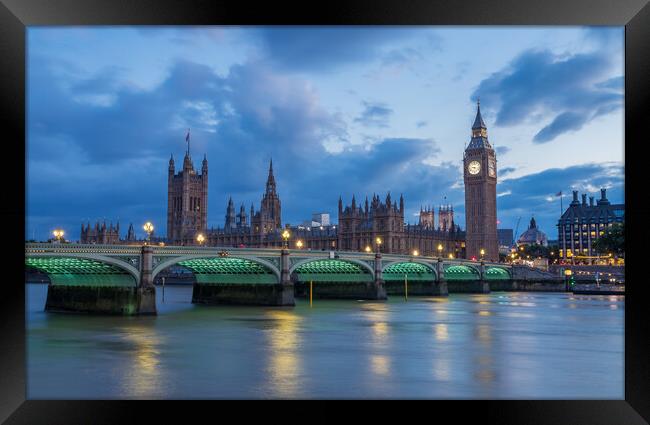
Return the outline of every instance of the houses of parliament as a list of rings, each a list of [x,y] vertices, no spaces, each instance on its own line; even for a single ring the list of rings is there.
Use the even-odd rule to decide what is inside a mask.
[[[431,207],[420,207],[418,224],[405,224],[405,198],[393,199],[389,192],[383,199],[375,194],[361,202],[352,197],[350,204],[344,206],[342,198],[338,199],[338,224],[313,223],[305,226],[282,226],[281,201],[275,179],[272,159],[269,166],[265,189],[258,210],[251,204],[248,212],[242,203],[237,213],[232,197],[228,202],[223,228],[207,228],[208,162],[204,155],[200,172],[195,169],[188,149],[185,154],[182,169],[176,173],[173,156],[169,161],[168,178],[167,233],[165,243],[176,245],[197,245],[197,235],[203,234],[207,246],[223,247],[280,248],[285,244],[281,234],[287,227],[290,233],[289,246],[293,249],[365,251],[378,249],[382,252],[408,254],[416,251],[421,255],[443,255],[458,258],[481,258],[498,261],[498,251],[496,220],[496,155],[487,138],[487,130],[478,105],[470,142],[464,152],[463,163],[466,229],[462,230],[454,221],[453,207],[449,205],[439,206],[436,227],[435,212]],[[90,229],[82,227],[82,243],[99,243],[102,228]],[[115,244],[117,238],[112,234],[111,241]]]

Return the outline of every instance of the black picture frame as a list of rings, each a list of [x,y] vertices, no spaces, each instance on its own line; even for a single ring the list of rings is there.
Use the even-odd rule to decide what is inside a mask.
[[[71,424],[79,423],[110,424],[148,421],[154,412],[164,417],[181,406],[170,402],[86,401],[47,401],[25,400],[26,372],[24,271],[17,267],[24,253],[25,222],[25,89],[26,27],[34,25],[107,25],[310,24],[522,25],[625,25],[625,184],[627,224],[626,229],[627,291],[625,305],[625,400],[583,400],[435,401],[416,406],[418,411],[432,419],[450,417],[457,423],[470,417],[485,423],[548,424],[647,424],[650,420],[650,352],[647,348],[650,332],[648,293],[643,284],[643,244],[650,240],[648,221],[650,212],[642,186],[647,170],[642,161],[644,144],[650,144],[650,6],[646,0],[554,0],[448,1],[404,0],[400,2],[356,1],[299,4],[264,2],[143,0],[127,2],[91,0],[0,0],[0,115],[5,159],[10,167],[5,173],[3,187],[10,192],[0,206],[0,217],[10,236],[2,242],[7,275],[0,286],[0,333],[3,343],[0,349],[0,420],[10,424],[28,423]],[[241,411],[240,404],[194,404],[182,406],[186,423],[197,411],[221,417]],[[302,416],[304,420],[312,420],[314,415],[297,414],[286,406],[267,405],[259,413],[271,420],[284,420],[286,416]],[[413,414],[391,405],[377,408],[354,409],[367,418],[373,411],[382,415],[388,408]],[[342,411],[318,407],[319,419]]]

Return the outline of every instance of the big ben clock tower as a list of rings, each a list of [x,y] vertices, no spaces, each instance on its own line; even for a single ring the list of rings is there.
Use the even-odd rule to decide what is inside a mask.
[[[498,261],[498,242],[496,225],[497,221],[496,212],[496,185],[497,181],[495,152],[487,139],[487,129],[480,112],[480,103],[477,102],[477,113],[472,129],[472,137],[470,143],[465,150],[463,159],[464,171],[466,230],[466,258],[484,259],[490,261]],[[483,249],[484,254],[480,255]]]

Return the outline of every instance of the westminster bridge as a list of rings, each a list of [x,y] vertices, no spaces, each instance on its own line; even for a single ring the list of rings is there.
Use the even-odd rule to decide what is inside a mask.
[[[561,290],[562,281],[555,275],[526,267],[500,263],[408,255],[338,251],[313,251],[305,250],[136,245],[106,245],[39,243],[27,243],[25,247],[25,267],[47,274],[50,280],[46,305],[47,311],[77,311],[122,314],[156,314],[154,279],[164,270],[177,264],[188,269],[195,275],[192,303],[293,306],[295,297],[305,295],[310,291],[318,298],[386,299],[388,295],[433,295],[446,296],[450,292],[470,292],[485,293],[494,290],[515,290],[543,286],[538,290]]]

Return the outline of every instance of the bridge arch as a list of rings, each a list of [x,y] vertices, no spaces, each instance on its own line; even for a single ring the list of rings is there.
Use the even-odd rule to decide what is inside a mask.
[[[53,285],[77,285],[138,286],[140,281],[140,273],[138,269],[122,260],[97,254],[77,253],[73,254],[65,253],[30,253],[25,256],[25,265],[47,274]],[[117,277],[121,275],[125,277]]]
[[[509,270],[505,268],[501,267],[494,266],[486,267],[485,278],[491,280],[507,280],[511,279],[511,274]]]
[[[448,280],[480,280],[480,271],[475,267],[465,264],[452,264],[444,267],[445,279]]]
[[[297,261],[291,268],[289,272],[290,276],[296,276],[301,275],[306,276],[306,280],[317,280],[308,278],[318,275],[326,276],[331,279],[324,280],[339,280],[339,278],[347,280],[353,279],[363,281],[370,281],[374,280],[374,270],[369,264],[362,261],[350,258],[337,258],[333,259],[329,258],[309,258]]]
[[[417,280],[432,281],[437,278],[436,268],[432,264],[419,260],[411,260],[407,261],[395,260],[384,265],[382,272],[382,276],[384,280],[403,280],[405,273],[409,280]]]
[[[152,281],[162,271],[167,268],[176,264],[181,265],[193,271],[196,275],[201,267],[217,268],[221,266],[225,268],[246,268],[247,264],[239,262],[234,264],[238,259],[258,265],[261,269],[268,270],[274,277],[273,282],[264,278],[264,283],[279,283],[281,278],[280,272],[274,264],[266,260],[257,257],[240,255],[236,256],[219,257],[213,254],[199,255],[189,255],[174,257],[163,261],[156,265],[152,271]],[[251,274],[256,274],[261,275],[260,270],[250,267]],[[215,260],[208,264],[201,264],[200,260]],[[219,274],[218,272],[213,274]]]

